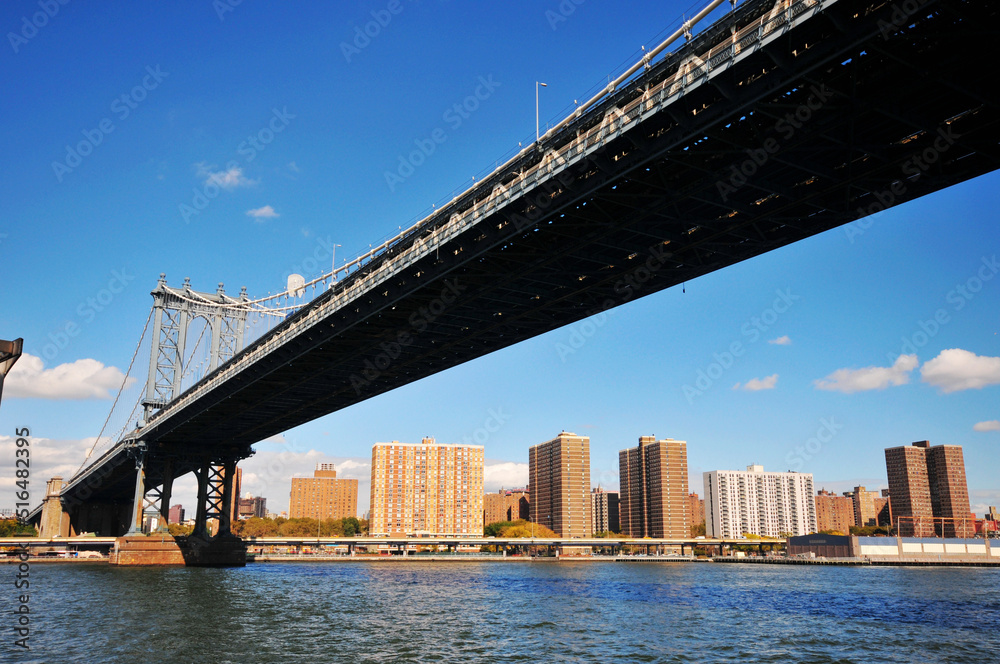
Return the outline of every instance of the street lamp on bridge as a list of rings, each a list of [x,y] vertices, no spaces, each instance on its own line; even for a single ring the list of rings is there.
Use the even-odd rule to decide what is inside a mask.
[[[0,400],[2,400],[2,393],[4,378],[22,354],[23,340],[21,337],[12,341],[0,340]]]
[[[536,81],[536,142],[540,139],[539,124],[539,86],[543,87],[547,87],[547,84],[542,82]]]

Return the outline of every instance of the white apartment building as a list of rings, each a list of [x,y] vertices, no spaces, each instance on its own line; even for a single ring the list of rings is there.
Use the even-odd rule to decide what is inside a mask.
[[[812,473],[765,472],[762,465],[749,465],[746,471],[718,470],[704,473],[704,493],[707,537],[733,538],[748,534],[777,537],[784,533],[800,536],[816,532],[816,516]]]

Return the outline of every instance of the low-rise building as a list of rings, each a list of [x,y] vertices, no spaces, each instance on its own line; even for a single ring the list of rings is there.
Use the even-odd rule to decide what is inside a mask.
[[[495,493],[488,493],[484,495],[483,510],[484,516],[483,520],[484,526],[492,523],[508,521],[515,521],[519,519],[529,519],[529,495],[527,489],[518,489],[506,490],[502,489]]]

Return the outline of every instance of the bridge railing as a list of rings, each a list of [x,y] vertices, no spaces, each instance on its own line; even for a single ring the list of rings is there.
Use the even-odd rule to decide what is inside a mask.
[[[834,4],[838,0],[779,0],[770,13],[766,13],[698,55],[686,55],[679,60],[676,71],[650,87],[635,99],[606,110],[596,109],[604,114],[603,119],[586,131],[581,131],[561,145],[548,150],[537,164],[520,171],[512,181],[494,186],[488,195],[483,185],[471,188],[434,213],[352,262],[359,265],[367,258],[370,266],[366,272],[355,272],[350,279],[334,283],[331,290],[252,344],[231,360],[182,394],[152,418],[150,424],[185,406],[242,371],[332,313],[361,296],[528,192],[555,178],[566,168],[624,134],[642,120],[674,103],[696,86],[702,84],[716,72],[726,69],[743,56],[753,52],[801,19],[805,20]],[[533,145],[493,171],[503,175],[520,156],[538,147]],[[464,209],[457,209],[460,198],[470,201]]]

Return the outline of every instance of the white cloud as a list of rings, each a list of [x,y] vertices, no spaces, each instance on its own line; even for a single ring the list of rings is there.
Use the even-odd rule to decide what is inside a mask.
[[[785,335],[775,339],[769,340],[768,343],[778,345],[790,345],[792,342],[789,336]]]
[[[60,440],[29,436],[31,455],[30,509],[36,507],[44,499],[46,482],[53,477],[62,477],[64,481],[70,480],[85,459],[95,440],[95,437],[73,440]],[[0,506],[13,507],[15,502],[16,480],[14,472],[0,474]],[[14,460],[16,447],[16,436],[0,436],[0,458]],[[110,439],[103,439],[90,459],[95,460],[110,443]]]
[[[525,463],[505,462],[484,462],[484,491],[488,493],[497,491],[502,488],[517,488],[524,487],[528,482],[529,465]]]
[[[293,161],[288,163],[288,165],[289,169],[299,174],[300,170],[295,161]]]
[[[280,214],[276,212],[271,205],[266,205],[256,209],[247,210],[246,214],[261,222],[265,219],[280,217]]]
[[[742,387],[743,390],[750,391],[756,391],[773,389],[776,385],[778,377],[778,374],[774,374],[761,379],[753,378],[746,382]],[[740,389],[740,383],[737,383],[733,389]]]
[[[988,385],[1000,384],[1000,357],[979,356],[969,351],[955,348],[944,350],[935,358],[925,363],[921,368],[922,381],[938,387],[943,393],[948,393],[970,389],[980,389]]]
[[[839,369],[821,380],[813,381],[817,389],[850,393],[872,390],[881,390],[891,385],[897,386],[909,383],[909,375],[918,365],[917,355],[901,355],[891,367],[869,367],[858,369]]]
[[[976,490],[970,489],[969,493],[970,495],[971,510],[977,517],[982,518],[988,511],[990,506],[995,506],[1000,505],[1000,490]]]
[[[35,398],[60,400],[109,399],[121,386],[125,376],[117,367],[108,367],[95,359],[81,359],[71,363],[65,363],[46,370],[42,358],[24,353],[5,379],[3,397],[8,398]],[[133,384],[136,379],[130,376],[127,386]]]
[[[364,462],[348,459],[336,465],[339,477],[350,479],[362,479],[370,481],[371,473],[371,466],[370,462]]]
[[[223,189],[230,190],[243,186],[249,186],[257,184],[257,180],[250,179],[245,176],[241,167],[234,165],[223,171],[218,171],[212,170],[214,167],[203,162],[196,164],[197,175],[205,179],[205,184],[213,183]]]
[[[990,421],[984,421],[976,423],[973,427],[973,430],[980,432],[1000,431],[1000,420],[994,420]]]

